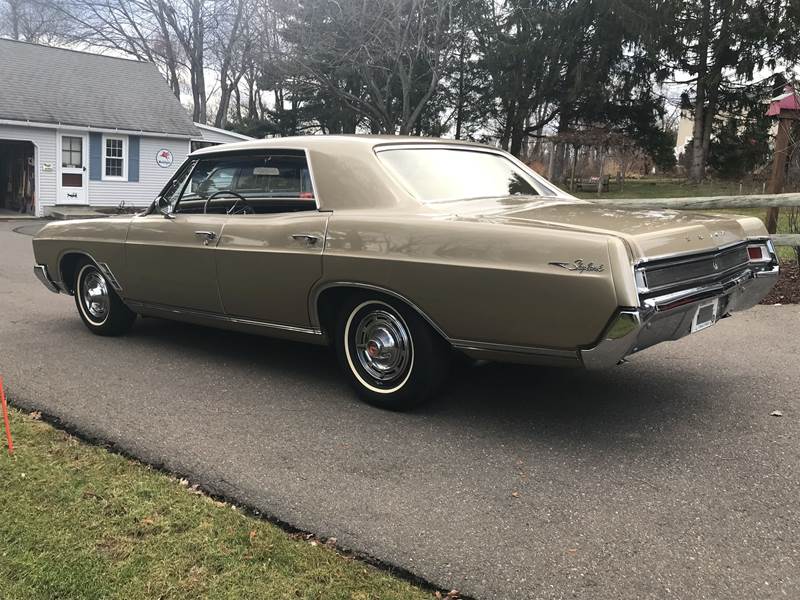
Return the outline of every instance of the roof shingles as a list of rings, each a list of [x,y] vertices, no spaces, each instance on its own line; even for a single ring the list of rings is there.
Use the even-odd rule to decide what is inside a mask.
[[[154,65],[142,62],[26,43],[0,39],[0,119],[69,125],[102,129],[114,129],[191,136],[200,136],[188,113],[174,95]]]

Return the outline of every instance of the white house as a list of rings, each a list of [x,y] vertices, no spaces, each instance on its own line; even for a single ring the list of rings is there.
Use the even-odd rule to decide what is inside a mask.
[[[153,64],[8,40],[0,40],[0,210],[46,215],[49,208],[65,205],[100,207],[146,207],[194,147],[240,140],[248,137],[211,127],[195,125]]]

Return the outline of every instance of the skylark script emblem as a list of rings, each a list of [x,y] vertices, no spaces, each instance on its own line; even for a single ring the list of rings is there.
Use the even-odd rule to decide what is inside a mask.
[[[570,271],[576,271],[581,273],[586,272],[604,272],[604,265],[600,264],[596,265],[592,262],[586,263],[581,259],[577,259],[571,263],[565,262],[551,262],[547,264],[560,267]]]

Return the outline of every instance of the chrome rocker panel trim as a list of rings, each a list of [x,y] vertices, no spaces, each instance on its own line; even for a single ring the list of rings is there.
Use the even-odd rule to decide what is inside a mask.
[[[776,262],[768,268],[760,271],[749,268],[722,282],[688,289],[644,300],[639,308],[621,309],[615,314],[598,343],[593,347],[580,350],[580,359],[587,369],[597,369],[611,367],[619,363],[627,356],[663,341],[676,340],[691,333],[692,320],[700,303],[715,298],[719,299],[719,320],[736,311],[745,310],[754,306],[767,294],[777,281],[779,268]],[[627,321],[628,326],[620,330],[619,325],[621,320]],[[611,332],[616,325],[619,336]]]
[[[274,323],[212,312],[130,300],[124,299],[125,304],[133,311],[145,316],[152,316],[178,320],[184,320],[212,325],[220,325],[237,326],[236,329],[258,333],[264,333],[264,329],[270,330],[274,335],[318,343],[325,343],[325,336],[319,328],[311,328]]]

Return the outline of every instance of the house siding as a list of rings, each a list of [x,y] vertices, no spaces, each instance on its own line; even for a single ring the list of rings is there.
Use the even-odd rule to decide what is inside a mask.
[[[123,203],[125,206],[146,207],[153,201],[169,179],[186,159],[190,149],[190,143],[188,139],[165,138],[141,136],[139,147],[139,166],[138,181],[89,181],[89,204],[94,207],[116,207]],[[173,164],[166,169],[157,165],[156,156],[160,149],[168,149],[173,153]]]
[[[57,193],[56,133],[54,129],[49,129],[19,126],[4,125],[0,127],[0,140],[30,141],[35,144],[36,175],[35,184],[35,202],[37,215],[43,214],[42,207],[54,205]],[[50,164],[53,168],[48,172],[42,172],[43,164]]]

